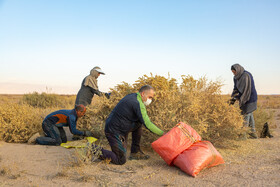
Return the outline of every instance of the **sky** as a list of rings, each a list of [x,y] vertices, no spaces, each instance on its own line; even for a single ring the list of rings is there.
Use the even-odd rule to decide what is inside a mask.
[[[274,0],[152,0],[60,0],[0,0],[0,94],[22,94],[36,91],[63,94],[77,94],[83,80],[94,66],[100,66],[106,74],[98,78],[99,89],[105,92],[124,81],[131,84],[145,74],[161,75],[166,77],[170,76],[179,80],[182,75],[190,75],[197,79],[204,76],[212,81],[222,81],[223,85],[222,90],[223,94],[230,94],[233,88],[233,75],[230,69],[231,65],[238,63],[253,74],[258,94],[280,94],[280,0]]]

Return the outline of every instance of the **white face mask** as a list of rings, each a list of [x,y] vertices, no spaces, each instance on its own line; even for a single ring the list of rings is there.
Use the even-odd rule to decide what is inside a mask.
[[[143,102],[145,106],[148,106],[150,103],[151,105],[152,99],[147,99],[147,100]]]

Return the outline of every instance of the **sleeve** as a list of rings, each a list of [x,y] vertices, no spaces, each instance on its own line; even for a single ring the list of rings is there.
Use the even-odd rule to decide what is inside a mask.
[[[84,134],[84,132],[82,131],[77,130],[76,127],[76,119],[72,117],[69,117],[69,128],[71,133],[75,135],[78,135],[83,136]]]
[[[91,88],[91,92],[94,94],[99,95],[97,96],[102,96],[102,92],[101,92],[98,90],[94,89],[90,87]]]
[[[231,95],[231,97],[236,99],[240,99],[240,94],[236,86],[236,81],[234,78],[234,86],[233,91]]]
[[[244,76],[244,79],[242,79],[244,87],[241,89],[243,90],[242,94],[240,98],[240,106],[244,105],[247,101],[249,101],[251,94],[251,81],[250,77],[246,72],[246,76]]]
[[[135,106],[135,110],[138,117],[138,118],[142,124],[144,124],[147,129],[156,134],[160,136],[163,135],[164,131],[163,131],[151,122],[147,113],[145,105],[141,102],[140,102],[137,104],[136,102]]]

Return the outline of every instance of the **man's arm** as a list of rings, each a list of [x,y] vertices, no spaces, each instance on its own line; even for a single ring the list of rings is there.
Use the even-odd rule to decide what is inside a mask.
[[[164,131],[163,131],[151,122],[147,113],[146,108],[144,104],[140,99],[142,99],[138,97],[142,97],[138,95],[137,94],[137,98],[139,105],[135,104],[135,111],[141,123],[144,124],[147,129],[156,134],[161,136],[162,134],[163,136]]]
[[[75,119],[72,117],[67,118],[69,119],[69,128],[71,133],[75,135],[79,135],[82,136],[86,134],[82,131],[77,130],[76,127],[76,119]]]
[[[98,90],[94,89],[90,87],[92,93],[98,95],[99,97],[102,96],[102,92],[101,92]]]
[[[238,90],[236,86],[236,81],[234,78],[234,86],[233,91],[231,95],[231,97],[239,100],[240,96],[240,92]]]

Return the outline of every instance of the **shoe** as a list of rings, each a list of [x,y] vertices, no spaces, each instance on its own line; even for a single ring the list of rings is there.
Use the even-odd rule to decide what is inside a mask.
[[[141,151],[140,151],[136,153],[131,153],[129,159],[130,160],[146,160],[150,158],[150,156],[145,154]]]
[[[269,138],[273,138],[273,136],[269,134],[268,136]]]
[[[249,133],[251,139],[257,139],[258,138],[256,134],[257,133]]]
[[[31,135],[31,139],[30,137],[27,143],[30,144],[36,144],[36,140],[39,136],[40,138],[40,135],[38,131],[37,133],[32,136]]]

